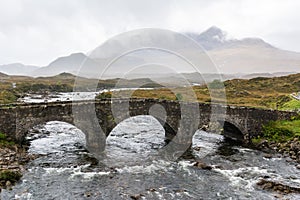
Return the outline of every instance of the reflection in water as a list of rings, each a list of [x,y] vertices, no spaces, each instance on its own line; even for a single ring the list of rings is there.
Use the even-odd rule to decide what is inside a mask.
[[[189,156],[180,158],[177,162],[169,162],[162,160],[148,159],[153,155],[164,145],[164,131],[160,124],[153,118],[148,116],[139,116],[124,121],[115,128],[107,139],[106,157],[98,162],[84,149],[84,134],[79,130],[69,124],[58,122],[51,122],[43,127],[38,129],[39,133],[31,136],[32,140],[29,152],[35,154],[40,154],[40,157],[28,164],[28,170],[23,177],[21,183],[17,185],[10,191],[4,190],[1,194],[1,199],[128,199],[132,196],[140,195],[141,199],[229,199],[267,199],[274,199],[274,194],[258,189],[255,185],[257,181],[263,177],[268,177],[272,180],[277,180],[298,187],[300,174],[295,168],[283,159],[265,159],[261,152],[225,143],[222,136],[201,131],[197,131],[194,137],[192,149]],[[193,166],[194,162],[200,159],[204,162],[214,166],[212,170],[202,170]],[[300,199],[299,195],[288,195],[289,199]]]

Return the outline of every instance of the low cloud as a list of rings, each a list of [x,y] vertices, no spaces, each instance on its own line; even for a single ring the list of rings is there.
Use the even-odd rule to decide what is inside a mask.
[[[42,66],[47,64],[57,57],[77,52],[86,52],[92,50],[113,35],[137,28],[149,27],[170,29],[176,31],[185,31],[201,32],[213,25],[218,26],[237,38],[248,37],[260,37],[280,48],[296,51],[300,51],[299,43],[300,25],[300,2],[296,0],[277,1],[267,0],[256,1],[252,0],[237,1],[225,0],[204,1],[192,0],[183,1],[169,0],[163,1],[119,0],[107,1],[91,0],[87,1],[81,0],[56,0],[48,1],[26,0],[6,0],[0,2],[0,64],[18,62]]]

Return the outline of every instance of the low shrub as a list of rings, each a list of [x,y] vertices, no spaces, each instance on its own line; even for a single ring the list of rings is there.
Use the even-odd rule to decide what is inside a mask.
[[[3,181],[7,182],[5,181],[9,181],[13,183],[17,182],[19,179],[20,181],[21,175],[22,177],[21,173],[20,173],[16,171],[4,170],[0,172],[0,179],[1,183]]]
[[[8,140],[7,136],[5,134],[1,133],[0,134],[0,145],[3,146],[11,146],[15,144],[13,141]]]
[[[112,98],[112,93],[110,92],[102,92],[104,93],[100,93],[100,94],[96,96],[96,99],[108,99]]]

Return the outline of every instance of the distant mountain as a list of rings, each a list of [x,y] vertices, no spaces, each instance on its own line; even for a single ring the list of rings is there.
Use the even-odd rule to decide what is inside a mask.
[[[47,66],[38,68],[34,66],[28,66],[21,64],[0,65],[0,72],[13,75],[50,76],[54,76],[65,72],[77,75],[80,70],[80,76],[97,78],[97,72],[104,67],[112,58],[107,57],[112,54],[114,59],[118,58],[111,64],[115,67],[108,66],[105,70],[105,77],[110,78],[123,77],[124,73],[129,76],[124,78],[139,78],[146,77],[150,78],[169,77],[176,75],[176,72],[187,73],[192,73],[196,71],[187,70],[192,67],[185,61],[177,56],[161,51],[134,51],[127,55],[119,57],[113,53],[117,53],[119,48],[130,45],[132,41],[140,40],[143,45],[143,42],[153,41],[153,44],[161,43],[172,47],[172,44],[168,44],[164,43],[164,39],[156,35],[148,35],[146,31],[144,37],[133,36],[127,43],[120,39],[110,41],[104,46],[98,47],[93,53],[94,56],[90,57],[82,53],[75,53],[68,56],[60,57],[53,61]],[[242,78],[240,75],[249,75],[243,78],[247,78],[257,76],[277,76],[283,72],[300,72],[300,53],[296,52],[282,50],[273,46],[261,39],[257,38],[252,38],[238,39],[230,38],[226,32],[214,26],[199,34],[197,33],[184,33],[188,36],[200,44],[206,51],[209,56],[218,68],[220,73],[225,74],[229,74],[225,79],[232,77],[232,74],[237,74],[236,76]],[[174,37],[174,42],[181,42],[182,37]],[[152,63],[139,70],[135,70],[146,63]],[[194,56],[199,56],[192,53],[195,52],[187,47],[187,51]],[[200,71],[206,75],[211,73],[208,68],[207,71]],[[209,79],[215,78],[215,75],[208,75]],[[168,67],[164,69],[163,66],[173,66],[172,70]],[[189,79],[194,80],[193,75],[189,75]],[[84,69],[81,68],[84,62]]]
[[[220,29],[214,26],[212,27],[200,34],[194,33],[193,32],[185,33],[188,36],[193,39],[197,42],[206,50],[210,50],[221,47],[225,45],[225,43],[228,43],[227,34]]]
[[[275,47],[261,39],[257,38],[247,38],[239,40],[237,39],[230,39],[224,31],[216,27],[212,27],[200,34],[190,33],[186,34],[200,44],[203,48],[207,50],[207,53],[211,58],[223,74],[234,73],[245,73],[249,74],[256,73],[272,73],[286,71],[290,72],[291,71],[300,72],[300,53],[296,52],[282,50]]]
[[[231,73],[235,72],[244,73],[272,73],[285,71],[288,72],[292,71],[296,72],[300,72],[300,53],[282,50],[281,49],[266,47],[265,45],[257,44],[243,45],[239,44],[226,48],[213,49],[213,50],[207,52],[212,59],[218,67],[222,73]]]
[[[12,63],[14,64],[0,65],[0,72],[10,75],[31,75],[31,73],[35,70],[39,68],[36,66],[26,65],[19,63]]]
[[[0,77],[8,77],[8,75],[0,72]]]
[[[268,48],[276,48],[271,45],[267,43],[263,40],[259,38],[245,38],[241,40],[230,38],[226,32],[215,26],[213,26],[208,29],[200,34],[192,33],[185,33],[185,36],[186,35],[193,39],[201,45],[204,49],[208,51],[216,49],[225,48],[229,48],[237,46],[248,46],[257,45]]]
[[[58,58],[52,62],[47,66],[37,69],[30,75],[37,76],[54,76],[65,72],[73,74],[77,74],[83,62],[93,65],[95,63],[84,54],[82,53],[75,53],[68,56]]]
[[[53,70],[57,70],[64,69],[67,71],[71,70],[76,71],[76,69],[80,67],[81,63],[86,59],[87,59],[87,56],[85,54],[81,53],[74,53],[68,56],[58,58],[49,64],[46,68],[50,68]]]
[[[274,73],[259,73],[245,74],[238,76],[236,76],[236,78],[245,79],[250,79],[258,77],[263,77],[267,78],[278,77],[286,76],[294,74],[298,74],[295,72],[278,72]]]
[[[70,73],[76,75],[92,78],[98,78],[97,72],[99,72],[100,67],[104,67],[107,61],[105,58],[94,60],[82,53],[75,53],[68,56],[60,57],[49,64],[48,66],[39,68],[32,73],[32,76],[54,76],[58,74],[65,73]],[[135,66],[138,62],[142,63],[142,60],[137,57],[132,56],[128,56],[116,63],[119,69],[118,72],[114,70],[110,71],[111,68],[107,68],[106,78],[115,78],[122,74],[127,72],[125,66]]]

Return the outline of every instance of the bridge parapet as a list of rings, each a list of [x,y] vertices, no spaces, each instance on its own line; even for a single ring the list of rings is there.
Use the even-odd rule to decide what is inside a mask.
[[[179,132],[180,137],[176,137],[176,142],[181,143],[187,143],[191,142],[194,132],[198,129],[208,125],[213,121],[220,121],[224,128],[224,134],[229,137],[236,137],[241,140],[247,141],[252,137],[260,133],[262,125],[272,120],[277,120],[288,119],[299,114],[292,112],[287,112],[275,110],[268,110],[253,108],[229,106],[225,107],[217,104],[195,103],[184,102],[154,99],[103,99],[105,100],[85,101],[40,103],[0,105],[0,131],[20,141],[23,141],[28,131],[36,125],[45,123],[49,121],[63,121],[74,125],[83,131],[86,135],[87,146],[93,149],[104,150],[105,146],[105,139],[116,125],[129,117],[141,115],[152,115],[161,123],[165,130],[166,138],[170,140]]]

